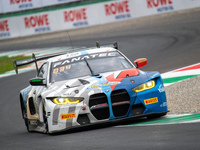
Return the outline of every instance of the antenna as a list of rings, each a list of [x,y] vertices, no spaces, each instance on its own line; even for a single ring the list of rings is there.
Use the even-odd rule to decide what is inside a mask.
[[[68,37],[69,37],[72,48],[74,51],[74,46],[73,45],[69,34],[67,30]]]

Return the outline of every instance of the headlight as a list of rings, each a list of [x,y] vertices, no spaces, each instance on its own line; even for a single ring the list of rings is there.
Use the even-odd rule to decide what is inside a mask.
[[[155,87],[155,82],[156,81],[152,80],[150,81],[149,81],[132,89],[132,91],[137,92],[139,92],[147,90],[152,88]]]
[[[81,102],[81,100],[82,102],[84,98],[78,98],[74,97],[72,98],[54,98],[53,101],[55,104],[60,104],[58,105],[67,104],[76,104]]]

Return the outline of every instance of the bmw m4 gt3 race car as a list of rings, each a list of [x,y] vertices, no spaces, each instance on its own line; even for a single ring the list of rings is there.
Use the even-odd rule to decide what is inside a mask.
[[[23,118],[28,131],[35,131],[49,133],[59,132],[76,127],[114,121],[126,118],[143,117],[160,117],[164,115],[168,112],[165,92],[160,73],[152,71],[147,72],[137,69],[147,64],[147,58],[136,59],[133,64],[127,57],[118,50],[116,42],[113,47],[100,47],[97,43],[97,47],[91,48],[85,48],[77,50],[67,51],[67,52],[37,57],[33,54],[33,58],[14,61],[16,72],[18,72],[17,67],[36,62],[37,76],[34,78],[30,79],[30,85],[24,89],[20,91],[20,101]],[[46,60],[38,70],[37,61]]]

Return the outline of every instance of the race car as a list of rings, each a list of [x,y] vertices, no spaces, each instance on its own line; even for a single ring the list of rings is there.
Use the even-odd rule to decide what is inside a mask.
[[[46,133],[52,133],[59,132],[78,127],[126,119],[142,117],[152,118],[166,115],[168,111],[165,91],[160,73],[153,71],[142,71],[138,69],[147,64],[147,59],[145,58],[136,59],[133,64],[118,48],[116,41],[112,46],[101,46],[97,43],[97,47],[75,49],[61,53],[57,53],[50,55],[37,57],[33,54],[33,58],[14,61],[14,66],[18,74],[18,67],[26,65],[35,62],[37,71],[36,77],[29,80],[30,85],[20,91],[20,100],[22,115],[23,118],[28,131],[34,131]],[[38,70],[37,62],[43,60],[44,62]]]

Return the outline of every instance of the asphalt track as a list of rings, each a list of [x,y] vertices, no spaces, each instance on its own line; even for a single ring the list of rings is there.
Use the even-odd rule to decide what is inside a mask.
[[[1,120],[0,127],[0,149],[83,149],[99,149],[113,149],[117,150],[126,149],[180,149],[184,150],[189,149],[200,149],[200,123],[192,123],[167,125],[143,126],[115,127],[116,125],[137,123],[138,121],[125,122],[109,125],[104,125],[80,129],[74,131],[53,135],[48,135],[37,133],[28,133],[21,117],[19,101],[19,91],[28,85],[28,79],[35,76],[35,71],[21,74],[0,79],[0,116]],[[90,28],[86,28],[74,31],[70,31],[70,35],[74,46],[93,46],[97,40],[101,43],[109,43],[114,41],[118,41],[119,49],[133,61],[140,57],[146,57],[148,60],[148,65],[143,68],[143,70],[156,70],[162,73],[192,64],[199,63],[200,49],[200,8],[196,9],[153,16],[145,17],[141,19],[136,19],[129,21],[124,21],[103,26],[98,26]],[[63,46],[71,46],[70,42],[66,33],[61,32],[56,35],[50,34],[43,36],[30,37],[25,39],[21,38],[10,40],[6,40],[0,42],[0,51],[8,51],[35,48]]]

